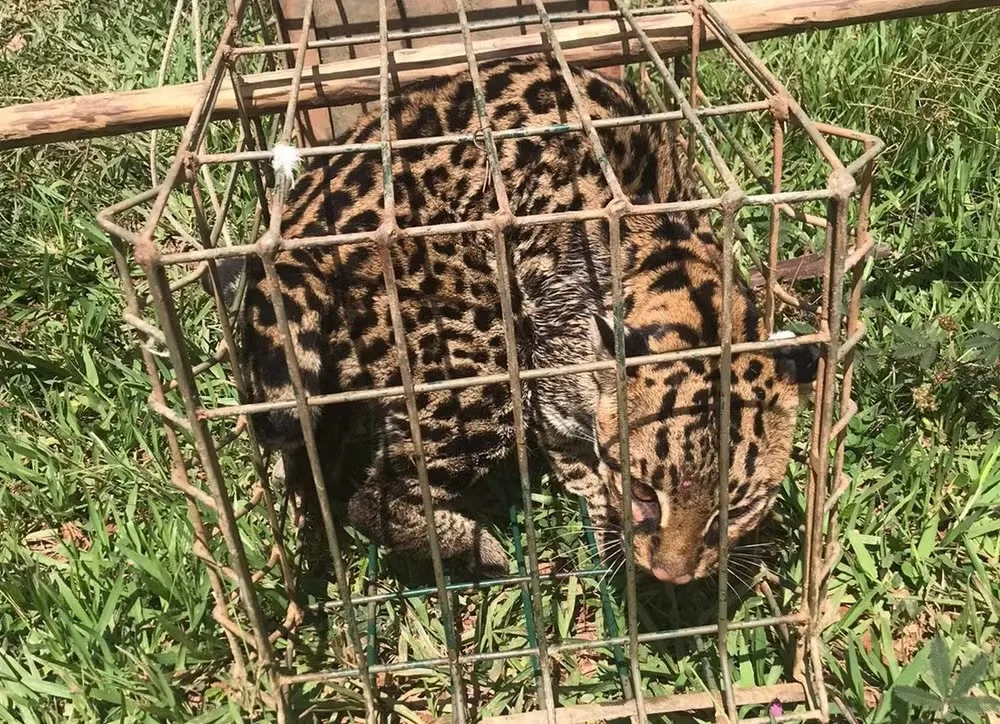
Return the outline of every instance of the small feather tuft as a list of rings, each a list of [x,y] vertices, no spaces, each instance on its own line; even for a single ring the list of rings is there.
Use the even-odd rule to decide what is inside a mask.
[[[272,167],[277,174],[291,182],[302,160],[301,154],[298,149],[290,145],[284,144],[276,144],[272,150]]]

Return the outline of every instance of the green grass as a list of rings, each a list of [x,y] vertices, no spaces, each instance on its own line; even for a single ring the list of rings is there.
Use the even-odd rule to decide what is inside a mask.
[[[829,685],[859,721],[898,722],[917,718],[906,702],[928,705],[949,695],[947,667],[979,674],[978,692],[1000,695],[1000,521],[1000,332],[1000,127],[1000,11],[982,11],[833,31],[757,44],[757,50],[815,118],[877,133],[890,144],[880,164],[871,230],[895,255],[872,267],[863,310],[869,334],[862,346],[857,384],[861,412],[849,429],[846,468],[854,483],[841,505],[845,552],[833,576],[826,660]],[[145,406],[149,383],[120,317],[121,303],[108,240],[93,222],[95,211],[148,185],[145,135],[7,152],[0,157],[0,553],[0,718],[6,721],[232,721],[244,716],[227,697],[229,650],[211,616],[208,578],[189,553],[192,537],[182,499],[169,485],[164,435]],[[18,33],[25,48],[0,59],[0,97],[12,101],[153,85],[171,8],[165,1],[129,5],[51,0],[0,9],[0,48]],[[445,630],[433,604],[413,599],[406,605],[378,605],[379,657],[387,661],[440,655]],[[464,625],[463,646],[485,650],[528,641],[517,591],[485,597],[456,597]],[[550,635],[580,636],[623,621],[620,602],[604,607],[595,586],[545,586]],[[640,664],[649,694],[699,689],[710,654],[662,644],[641,649]],[[480,713],[495,714],[533,704],[533,673],[526,659],[478,667]],[[581,664],[566,656],[556,668],[565,701],[593,701],[618,694],[618,670],[610,651]],[[406,721],[447,713],[446,674],[426,670],[382,684],[400,692],[395,713]],[[564,530],[546,537],[545,556],[556,563],[587,563],[575,510],[540,491],[538,526]],[[732,637],[740,685],[771,683],[782,671],[771,639],[749,633]],[[334,615],[310,620],[301,645],[352,657]],[[643,627],[677,625],[670,600],[658,591],[641,591]],[[703,585],[678,597],[679,621],[700,624],[712,587]],[[825,180],[816,160],[790,151],[789,177],[800,187]],[[266,530],[261,516],[248,516],[242,529],[255,564],[260,564]],[[244,450],[236,449],[223,465],[243,496],[252,480]],[[783,507],[793,521],[800,511],[801,466],[793,469]],[[729,89],[734,79],[721,62],[709,59],[705,81]],[[169,81],[192,78],[191,53],[186,50],[168,70]],[[328,688],[324,695],[343,711],[356,706],[356,693]],[[368,570],[367,546],[349,547],[352,571]],[[280,610],[282,602],[269,578],[263,599],[268,610]],[[231,390],[218,379],[210,383],[213,401],[231,398]],[[192,348],[211,351],[213,335],[199,334]],[[741,605],[738,617],[761,609],[753,595]],[[794,582],[800,574],[791,562],[780,570]],[[740,128],[741,139],[756,148],[750,128]]]

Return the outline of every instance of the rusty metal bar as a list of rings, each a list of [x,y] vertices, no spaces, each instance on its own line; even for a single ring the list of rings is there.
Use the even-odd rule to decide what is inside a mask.
[[[506,349],[508,382],[511,393],[516,452],[521,489],[530,583],[531,615],[537,641],[539,669],[539,698],[541,708],[551,714],[555,708],[551,671],[547,657],[547,639],[538,570],[538,556],[526,443],[519,359],[514,327],[514,318],[505,234],[514,216],[501,172],[499,156],[494,138],[476,58],[464,0],[456,0],[456,7],[460,21],[476,109],[487,157],[488,171],[491,177],[498,208],[492,233]]]
[[[558,62],[575,109],[588,138],[591,150],[608,185],[612,198],[606,209],[606,223],[608,229],[612,287],[612,306],[615,342],[615,373],[622,487],[622,517],[625,548],[626,602],[634,712],[641,723],[647,720],[639,666],[637,597],[635,576],[634,533],[632,510],[632,492],[625,357],[623,273],[622,267],[621,218],[631,204],[621,187],[590,116],[542,0],[535,0],[535,5],[552,53]]]
[[[141,234],[143,238],[151,239],[152,234],[164,211],[169,194],[180,178],[187,152],[196,150],[200,145],[203,132],[211,118],[210,110],[213,106],[221,88],[226,55],[241,21],[246,5],[246,0],[235,0],[235,4],[223,29],[219,43],[198,94],[198,99],[194,105],[178,146],[178,151],[165,176],[163,183],[159,186]]]
[[[233,92],[236,99],[236,113],[243,131],[243,142],[247,148],[237,149],[237,153],[254,153],[256,148],[263,146],[265,150],[256,153],[265,153],[269,161],[272,153],[267,148],[268,140],[258,118],[255,124],[247,111],[246,102],[243,96],[243,80],[236,67],[236,63],[231,58],[228,67],[230,80],[233,85]],[[249,167],[253,175],[254,190],[257,194],[257,208],[263,217],[266,225],[271,226],[270,210],[267,199],[267,184],[261,173],[262,168],[253,162]],[[211,165],[204,160],[211,154],[198,153],[198,162],[207,166]],[[272,144],[279,127],[275,124],[272,134]],[[273,175],[265,180],[273,182]],[[254,130],[258,132],[255,137]]]
[[[865,139],[865,152],[859,157],[845,167],[845,171],[853,176],[857,176],[858,172],[863,169],[867,170],[874,160],[885,148],[885,143],[882,139],[875,137],[869,137]]]
[[[828,185],[834,193],[828,208],[827,249],[828,266],[824,274],[824,303],[822,324],[830,334],[825,355],[821,358],[817,378],[817,404],[815,409],[809,484],[807,488],[807,515],[804,545],[804,606],[809,616],[806,634],[797,647],[796,666],[798,670],[812,670],[814,688],[822,709],[826,709],[825,689],[822,683],[822,676],[815,671],[815,661],[809,657],[818,638],[821,613],[820,596],[825,555],[823,520],[829,488],[830,443],[841,330],[841,297],[846,249],[847,201],[856,188],[855,180],[844,170],[831,173]]]
[[[292,340],[280,280],[276,268],[276,259],[285,199],[291,181],[285,174],[276,174],[276,184],[271,201],[269,229],[258,242],[257,251],[262,261],[266,278],[270,285],[271,299],[295,398],[295,404],[319,505],[324,531],[344,609],[349,639],[360,669],[359,683],[361,687],[368,723],[376,724],[377,710],[372,679],[368,673],[346,570],[338,539],[320,456],[307,400],[296,350]],[[308,37],[312,12],[313,0],[305,0],[303,25],[296,60],[291,92],[281,128],[280,143],[290,143],[297,113],[298,89],[300,85],[305,61],[305,43]]]
[[[222,577],[235,584],[239,582],[239,575],[230,567],[218,562],[209,550],[206,544],[201,540],[197,539],[191,549],[195,556],[208,566],[212,568]],[[243,636],[249,641],[251,646],[256,650],[256,644],[253,639],[244,633]]]
[[[728,189],[736,189],[739,185],[728,165],[676,81],[649,37],[633,13],[623,4],[622,0],[613,0],[633,30],[650,60],[659,72],[664,83],[670,91],[684,118],[692,125],[698,138],[708,153],[713,165],[719,173]],[[689,148],[688,153],[690,157],[694,156],[694,150]]]
[[[462,593],[500,587],[517,586],[529,583],[532,578],[528,574],[481,581],[448,584],[447,589],[449,593]],[[437,589],[411,589],[357,597],[353,600],[356,605],[397,601],[404,601],[411,598],[423,597]],[[608,572],[608,568],[596,568],[540,575],[540,579],[549,582],[567,580],[571,578],[601,577]],[[309,605],[307,609],[313,611],[336,611],[343,605],[338,599]]]
[[[126,310],[122,316],[128,325],[143,333],[146,337],[165,345],[166,339],[163,330],[142,318],[138,310],[134,312]]]
[[[168,406],[154,399],[150,399],[148,403],[151,409],[163,418],[166,423],[189,434],[193,431],[188,421]]]
[[[700,199],[696,200],[645,204],[630,204],[619,212],[624,216],[635,216],[719,209],[722,202],[718,199]],[[244,256],[257,253],[257,248],[253,244],[164,254],[161,259],[164,265],[182,264],[197,261]],[[521,228],[540,225],[604,219],[606,212],[602,209],[585,209],[581,210],[521,216],[514,217],[510,222],[514,227]],[[372,242],[371,232],[354,232],[355,233],[300,238],[277,242],[277,249],[281,251]],[[473,220],[436,225],[400,228],[396,230],[399,236],[411,238],[426,236],[490,230],[492,222],[488,220]],[[763,206],[784,202],[788,204],[828,200],[832,194],[828,189],[785,192],[778,194],[748,194],[744,196],[743,206]]]
[[[740,37],[730,28],[718,10],[710,3],[701,1],[700,5],[715,37],[733,58],[746,64],[754,74],[766,83],[774,93],[782,95],[786,100],[791,114],[813,142],[834,171],[844,170],[844,166],[817,127],[791,95],[787,88],[775,78]]]
[[[136,248],[136,256],[145,271],[153,295],[155,307],[162,322],[170,358],[176,372],[178,386],[189,422],[193,430],[195,447],[202,462],[207,482],[219,513],[219,526],[229,550],[232,568],[235,572],[242,602],[253,630],[257,655],[262,668],[274,676],[275,664],[265,623],[251,579],[249,568],[234,517],[232,503],[226,489],[216,450],[204,420],[200,419],[197,412],[200,406],[198,394],[183,341],[163,267],[159,264],[157,251],[150,241]],[[279,710],[284,711],[285,703],[280,691],[276,699]]]
[[[139,205],[155,199],[165,186],[159,184],[125,199],[98,212],[97,217],[98,223],[104,231],[114,238],[125,241],[134,246],[139,237],[136,233],[119,225],[115,220],[116,217],[129,211],[133,211]],[[126,260],[124,268],[120,268],[119,272],[130,278],[131,271]]]
[[[771,207],[768,247],[768,258],[766,280],[765,314],[768,333],[774,332],[775,314],[774,289],[777,283],[776,274],[779,258],[778,244],[780,229],[780,207],[776,205]],[[773,96],[772,101],[772,132],[773,158],[771,192],[780,193],[782,184],[784,149],[784,124],[787,118],[787,109],[780,96]]]
[[[858,411],[856,402],[846,397],[847,403],[843,405],[841,414],[836,423],[831,427],[830,434],[831,439],[836,438],[846,431],[846,428],[850,421]],[[829,498],[825,504],[824,508],[829,509]]]
[[[729,190],[724,198],[722,246],[722,281],[720,378],[718,471],[719,479],[719,496],[718,622],[717,645],[720,662],[720,670],[727,711],[732,720],[737,719],[728,651],[727,635],[730,624],[728,618],[728,549],[729,485],[731,428],[732,305],[733,271],[733,243],[736,219],[742,200],[740,193]]]
[[[863,338],[866,332],[866,325],[860,319],[856,319],[853,324],[848,326],[851,330],[849,335],[842,344],[838,352],[839,361],[843,361],[854,348],[859,341]],[[861,270],[855,269],[857,275],[861,275]]]
[[[171,484],[189,498],[201,504],[214,514],[218,514],[214,499],[209,495],[199,488],[190,484],[187,479],[186,475],[182,477],[175,475],[171,477]]]
[[[616,399],[618,415],[622,485],[622,504],[625,552],[627,621],[634,708],[639,721],[643,723],[647,721],[639,662],[638,618],[634,551],[634,530],[632,510],[632,483],[631,478],[625,356],[624,319],[624,300],[622,280],[621,218],[616,216],[608,221],[609,226],[615,347]]]
[[[814,452],[817,482],[812,512],[813,525],[809,553],[814,566],[818,563],[822,550],[823,530],[822,513],[827,493],[832,420],[842,313],[840,303],[846,249],[847,201],[855,186],[854,179],[844,173],[833,173],[829,185],[838,192],[839,198],[830,201],[830,255],[828,300],[824,310],[830,335],[827,355],[823,364],[822,411],[818,436],[819,448]],[[809,601],[810,610],[818,621],[820,581],[813,574],[810,578]]]
[[[196,377],[206,371],[214,367],[222,362],[222,360],[226,359],[229,353],[224,343],[219,345],[210,358],[197,364],[192,367],[192,374]],[[176,389],[177,384],[175,380],[171,380],[166,386],[166,390],[171,390]],[[206,271],[210,262],[204,262]]]
[[[698,636],[718,634],[720,629],[717,623],[708,625],[695,626],[665,631],[639,634],[638,639],[640,643],[650,643]],[[805,617],[801,614],[788,614],[780,616],[754,619],[746,621],[728,623],[728,630],[745,630],[791,624],[801,626],[807,622]],[[553,655],[557,653],[562,653],[628,644],[630,637],[617,637],[600,640],[592,640],[573,642],[551,646]]]
[[[542,137],[582,131],[583,127],[578,122],[543,126],[530,126],[492,131],[495,140],[530,137]],[[666,111],[659,113],[598,119],[592,121],[595,128],[601,129],[637,125],[646,125],[678,120],[683,117],[681,111]],[[457,133],[450,134],[394,140],[393,147],[397,149],[418,148],[473,142],[477,140],[476,133]],[[300,149],[300,155],[304,158],[375,152],[379,151],[379,144],[374,142],[322,145]],[[204,153],[197,156],[199,163],[209,165],[237,163],[241,161],[262,162],[271,161],[271,152],[263,150],[222,153]],[[712,117],[769,110],[771,104],[766,101],[750,101],[741,103],[713,106],[695,109],[695,113],[700,117]]]
[[[864,251],[872,246],[869,230],[869,216],[873,189],[874,157],[865,165],[860,182],[860,194],[855,231],[854,248],[845,263],[845,270],[852,270],[851,288],[847,311],[846,338],[839,351],[839,357],[844,366],[840,394],[840,420],[831,433],[836,439],[832,489],[824,506],[824,514],[828,516],[829,540],[837,541],[838,521],[834,506],[850,486],[850,480],[843,475],[847,422],[857,411],[858,407],[851,397],[854,373],[855,346],[865,334],[866,326],[860,318],[860,304],[864,278],[863,269],[857,262],[850,264],[856,256],[859,263]],[[829,572],[837,555],[830,551],[824,551],[824,567]],[[878,149],[879,140],[867,137],[864,141],[866,152]],[[821,583],[821,593],[825,592],[826,578],[825,574]]]
[[[237,637],[251,650],[255,650],[254,641],[247,633],[226,614],[225,610],[219,607],[213,607],[212,612],[213,619],[230,635]],[[209,570],[212,567],[208,566]]]
[[[629,636],[622,636],[596,640],[573,641],[550,645],[548,654],[552,656],[629,644]],[[459,662],[464,665],[487,661],[506,660],[520,658],[539,657],[538,647],[524,647],[508,651],[493,651],[459,655]],[[639,643],[650,643],[718,633],[718,625],[703,625],[667,631],[639,634]],[[800,613],[755,619],[730,624],[730,630],[750,630],[760,628],[772,628],[784,625],[803,626],[807,621]],[[293,675],[282,675],[281,680],[287,684],[331,681],[359,676],[357,667]],[[371,674],[397,672],[419,667],[437,669],[447,668],[452,664],[448,657],[436,658],[371,666]],[[551,710],[556,718],[563,707]],[[634,712],[634,707],[629,703],[630,713]]]
[[[749,150],[733,133],[724,120],[724,116],[733,114],[718,114],[706,112],[720,106],[714,106],[703,92],[699,91],[700,106],[695,109],[699,116],[710,117],[715,127],[726,141],[731,146],[750,173],[755,177],[766,192],[776,192],[780,190],[765,183],[765,175]],[[802,223],[825,228],[826,218],[797,210],[785,203],[777,206],[781,213]],[[782,120],[782,132],[788,116],[787,106],[782,105],[782,97],[778,95],[771,95],[769,101],[757,101],[767,104],[773,121],[776,116]],[[828,127],[824,133],[834,133],[835,127]]]
[[[402,385],[377,389],[349,391],[308,397],[309,403],[313,406],[400,396],[406,394]],[[709,358],[721,355],[721,346],[680,350],[626,358],[626,367],[631,367],[698,358]],[[616,363],[610,359],[548,368],[534,368],[520,371],[519,377],[522,381],[541,378],[614,369]],[[506,382],[509,378],[504,374],[490,375],[416,384],[414,388],[417,394],[443,391]],[[200,410],[200,414],[205,419],[234,416],[296,407],[293,401],[273,401]],[[761,351],[785,347],[827,342],[828,338],[823,332],[786,339],[732,344],[733,353]]]
[[[823,672],[823,667],[820,649],[820,638],[818,635],[807,638],[807,645],[809,649],[813,678],[813,684],[819,703],[819,708],[821,717],[821,721],[829,721],[829,706]]]
[[[692,21],[690,39],[690,59],[688,71],[689,95],[688,105],[694,113],[698,105],[699,88],[698,77],[698,63],[703,32],[702,12],[700,6],[700,0],[693,0],[690,10]],[[698,131],[693,125],[689,132],[687,148],[687,167],[689,178],[693,169],[697,152],[697,143]],[[680,84],[675,74],[673,81],[679,88]],[[733,186],[727,182],[727,186]]]
[[[284,685],[327,682],[358,676],[358,670],[354,668],[320,671],[302,674],[281,676]],[[448,656],[436,658],[376,665],[369,668],[372,674],[404,672],[418,667],[436,669],[451,667],[451,660]],[[458,660],[463,664],[472,664],[491,661],[497,661],[538,656],[538,649],[534,647],[526,647],[510,651],[486,652],[458,656]]]
[[[392,31],[388,35],[389,42],[428,38],[461,33],[464,28],[460,23],[415,30]],[[373,44],[379,41],[379,34],[370,33],[338,38],[313,40],[308,43],[308,49],[320,49]],[[479,32],[512,28],[519,28],[538,23],[533,16],[526,15],[519,18],[485,21],[469,22],[468,27],[471,32]],[[551,14],[551,21],[556,22],[579,22],[597,20],[620,19],[620,14],[615,11],[602,11],[598,12],[567,12]],[[295,48],[290,42],[277,44],[257,45],[233,49],[233,56],[286,52]],[[665,6],[634,11],[637,16],[648,16],[686,13],[688,8],[682,6]]]
[[[424,513],[428,527],[428,540],[448,651],[447,655],[452,683],[453,717],[458,724],[462,724],[466,718],[465,689],[458,659],[454,620],[447,591],[430,487],[419,419],[419,407],[417,403],[407,349],[405,326],[402,318],[391,250],[398,228],[396,220],[392,165],[391,132],[388,89],[389,79],[389,62],[386,0],[379,0],[380,58],[380,141],[383,191],[383,209],[382,222],[376,236],[378,250],[398,355],[398,360],[413,448],[413,457],[417,472]]]
[[[185,494],[185,501],[196,541],[205,541],[207,537],[204,524],[194,498],[208,504],[209,509],[216,513],[215,500],[190,483],[179,441],[175,432],[170,426],[165,426],[165,434],[172,463],[171,483]],[[140,301],[136,293],[121,239],[112,233],[112,248],[125,299],[126,313],[136,318],[140,313]],[[141,356],[152,387],[149,400],[165,406],[165,397],[156,362],[146,346],[140,344]],[[224,633],[233,656],[233,673],[239,681],[246,676],[246,660],[237,638],[227,629]],[[214,570],[208,570],[207,573],[215,605],[225,607],[226,599],[221,579]],[[107,213],[114,213],[154,197],[159,187],[155,187],[108,209]]]
[[[236,508],[234,516],[237,520],[247,515],[257,507],[263,498],[265,491],[263,486],[259,484],[254,487],[250,497],[243,506]]]
[[[876,250],[875,259],[880,258],[879,251],[876,247],[873,239],[869,236],[865,242],[855,247],[845,260],[845,271],[851,271],[875,249]],[[891,254],[891,250],[889,250],[887,255]]]
[[[269,528],[277,546],[283,585],[290,599],[294,599],[295,584],[287,553],[281,540],[281,527],[276,516],[273,496],[268,485],[268,475],[251,417],[246,417],[250,446],[251,459],[257,479],[257,488],[265,502],[264,509]],[[234,332],[223,296],[223,291],[216,263],[210,259],[207,263],[217,315],[223,337],[222,344],[230,361],[230,365],[238,396],[241,401],[249,400],[249,388],[238,357],[235,353],[237,349]],[[193,212],[204,246],[208,248],[216,246],[223,227],[223,222],[231,201],[231,182],[225,193],[222,209],[215,225],[210,229],[198,189],[196,176],[193,168],[190,179]],[[248,512],[256,503],[235,514],[237,519]]]
[[[237,115],[243,131],[244,142],[250,150],[238,150],[238,153],[249,154],[255,153],[254,148],[258,145],[254,135],[254,126],[247,112],[246,106],[242,91],[242,81],[235,62],[230,62],[228,68],[231,81],[233,85],[235,98],[237,99]],[[250,164],[254,183],[254,187],[258,200],[258,208],[261,212],[266,224],[269,225],[269,206],[267,197],[265,181],[262,177],[261,170],[257,164]],[[197,157],[198,163],[208,166],[206,159],[210,154],[199,153]],[[256,152],[263,154],[265,159],[270,160],[272,153],[268,150]],[[265,145],[266,141],[261,132],[260,142]],[[238,164],[240,160],[233,160]]]

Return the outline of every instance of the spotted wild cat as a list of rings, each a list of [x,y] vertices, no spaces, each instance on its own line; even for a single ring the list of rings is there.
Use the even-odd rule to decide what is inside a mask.
[[[710,573],[718,559],[717,433],[718,365],[714,357],[630,368],[627,380],[636,563],[661,579],[682,582]],[[295,347],[308,395],[401,385],[397,349],[377,246],[360,244],[280,251],[275,259]],[[418,384],[504,373],[508,367],[492,235],[485,231],[390,240],[410,367]],[[608,228],[601,219],[553,225],[519,225],[506,231],[519,365],[524,370],[610,358],[613,349]],[[689,214],[626,217],[622,220],[626,345],[629,356],[720,344],[721,251],[706,217]],[[469,485],[514,453],[511,395],[506,382],[418,394],[419,420],[436,511],[434,520],[444,556],[468,559],[489,570],[506,569],[505,551],[467,510]],[[614,370],[525,381],[525,432],[565,488],[587,499],[596,526],[618,530],[623,505]],[[789,459],[801,384],[816,375],[817,349],[733,355],[729,538],[733,541],[754,528],[774,503]],[[375,462],[348,502],[349,521],[377,543],[426,556],[428,538],[404,399],[399,395],[354,405],[313,407],[310,424],[346,429],[351,414],[372,415],[379,433]],[[479,143],[394,149],[392,171],[396,224],[400,228],[484,219],[497,210],[496,194]],[[525,216],[604,207],[613,198],[583,132],[498,140],[501,170],[513,214]],[[372,231],[385,224],[380,154],[376,152],[327,159],[302,172],[290,194],[281,230],[284,238]],[[493,130],[579,122],[558,65],[540,58],[483,63],[480,71]],[[694,197],[679,149],[665,123],[602,129],[599,135],[625,192],[633,202],[669,202]],[[393,140],[476,132],[480,127],[468,74],[411,87],[390,105]],[[248,264],[243,336],[255,401],[291,400],[292,388],[262,266],[259,259]],[[650,110],[634,89],[587,70],[573,70],[590,117],[597,119],[646,114]],[[255,429],[268,447],[289,450],[301,444],[301,429],[293,409],[255,415]],[[739,281],[732,300],[733,342],[761,340],[766,333],[748,288]],[[362,116],[341,142],[377,142],[381,136],[378,113]]]

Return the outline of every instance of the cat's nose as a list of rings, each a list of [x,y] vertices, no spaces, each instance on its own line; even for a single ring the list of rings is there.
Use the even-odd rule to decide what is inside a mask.
[[[680,574],[668,571],[662,568],[654,567],[652,570],[653,575],[659,580],[677,585],[682,585],[689,582],[694,578],[689,574]]]

